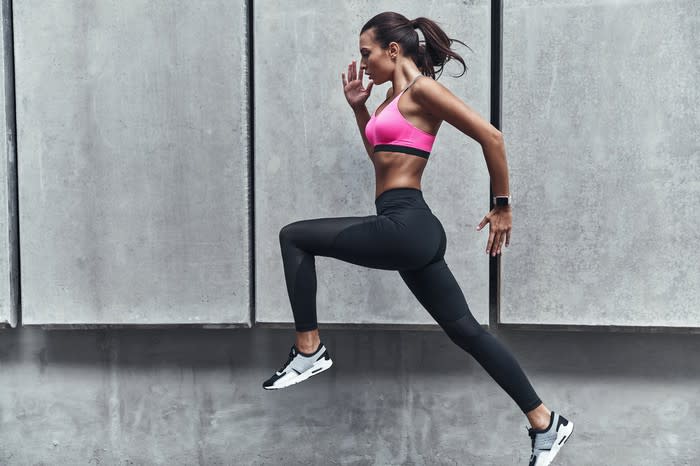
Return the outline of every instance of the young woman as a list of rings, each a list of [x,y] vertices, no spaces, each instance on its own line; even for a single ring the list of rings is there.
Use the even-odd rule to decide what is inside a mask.
[[[265,389],[283,388],[307,379],[331,367],[332,361],[319,336],[316,312],[316,289],[315,256],[325,256],[376,269],[396,270],[422,305],[444,330],[452,341],[471,355],[515,401],[533,427],[527,429],[532,441],[531,465],[548,465],[574,429],[572,422],[544,406],[512,353],[490,333],[484,330],[471,313],[460,288],[444,259],[447,241],[444,229],[423,198],[421,188],[421,178],[439,127],[444,120],[482,144],[494,193],[503,200],[483,218],[477,229],[490,224],[486,253],[500,254],[503,243],[509,247],[513,208],[509,204],[508,171],[502,134],[443,86],[435,80],[435,66],[439,71],[453,57],[466,67],[462,58],[450,49],[452,41],[435,22],[422,16],[412,21],[397,13],[385,12],[374,17],[363,26],[360,37],[361,64],[358,77],[355,60],[348,67],[348,76],[342,75],[345,97],[354,112],[365,147],[376,172],[375,202],[377,215],[323,218],[296,221],[283,227],[279,234],[287,290],[295,320],[296,340],[283,367],[262,384]],[[365,105],[374,84],[392,82],[384,101],[370,117]],[[416,27],[425,35],[425,45],[420,45]],[[365,89],[362,81],[364,71],[371,80]]]

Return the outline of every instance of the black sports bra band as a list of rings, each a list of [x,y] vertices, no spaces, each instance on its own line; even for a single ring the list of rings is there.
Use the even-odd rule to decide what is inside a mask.
[[[386,144],[374,145],[374,152],[382,151],[399,152],[408,154],[415,155],[428,159],[430,152],[422,150],[417,148],[406,146],[400,145]]]

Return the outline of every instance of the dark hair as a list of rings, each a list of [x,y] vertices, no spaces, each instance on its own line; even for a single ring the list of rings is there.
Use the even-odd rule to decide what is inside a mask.
[[[456,39],[449,38],[436,22],[425,17],[421,17],[411,20],[396,12],[383,12],[370,19],[362,28],[360,34],[371,28],[374,28],[374,38],[385,50],[391,42],[396,42],[401,45],[402,51],[405,55],[413,59],[423,75],[428,76],[435,79],[435,67],[441,75],[444,66],[451,58],[460,62],[465,70],[458,77],[463,75],[468,68],[461,56],[449,48],[454,41],[460,43],[470,49],[467,45]],[[416,27],[420,28],[425,38],[425,45],[420,44],[418,34],[415,30]]]

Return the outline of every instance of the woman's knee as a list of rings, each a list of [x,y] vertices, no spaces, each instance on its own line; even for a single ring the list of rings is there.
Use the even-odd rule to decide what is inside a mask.
[[[295,235],[299,230],[302,224],[303,220],[299,220],[301,221],[296,221],[288,224],[282,227],[279,232],[279,239],[280,243],[283,243],[292,241]]]
[[[280,243],[284,243],[290,235],[290,225],[285,225],[280,229],[279,234],[279,239]]]
[[[452,341],[466,351],[471,353],[474,347],[474,343],[487,332],[476,320],[470,312],[468,312],[458,319],[450,321],[437,321]]]

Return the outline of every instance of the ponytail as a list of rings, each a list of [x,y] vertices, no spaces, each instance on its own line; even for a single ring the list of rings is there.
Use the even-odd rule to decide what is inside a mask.
[[[449,38],[436,22],[426,17],[421,17],[411,20],[398,13],[392,12],[383,12],[370,19],[362,28],[361,33],[371,28],[375,28],[374,35],[375,39],[383,48],[387,48],[390,42],[396,42],[401,45],[402,50],[405,55],[413,59],[423,75],[428,76],[434,79],[438,79],[442,72],[445,64],[450,60],[454,59],[461,63],[464,69],[458,77],[462,76],[468,68],[462,57],[450,48],[453,42],[458,42],[471,50],[466,44],[456,39]],[[420,41],[416,28],[422,32],[426,40]],[[438,78],[436,78],[436,70],[438,74]]]
[[[450,59],[454,59],[461,63],[463,70],[459,77],[463,75],[467,69],[465,62],[461,56],[450,49],[453,42],[457,42],[469,48],[466,44],[456,39],[449,38],[441,28],[433,21],[424,17],[419,17],[413,20],[415,27],[420,29],[425,38],[425,45],[419,43],[417,54],[414,60],[421,71],[425,75],[435,78],[435,69],[437,66],[438,76],[442,73],[444,66]]]

